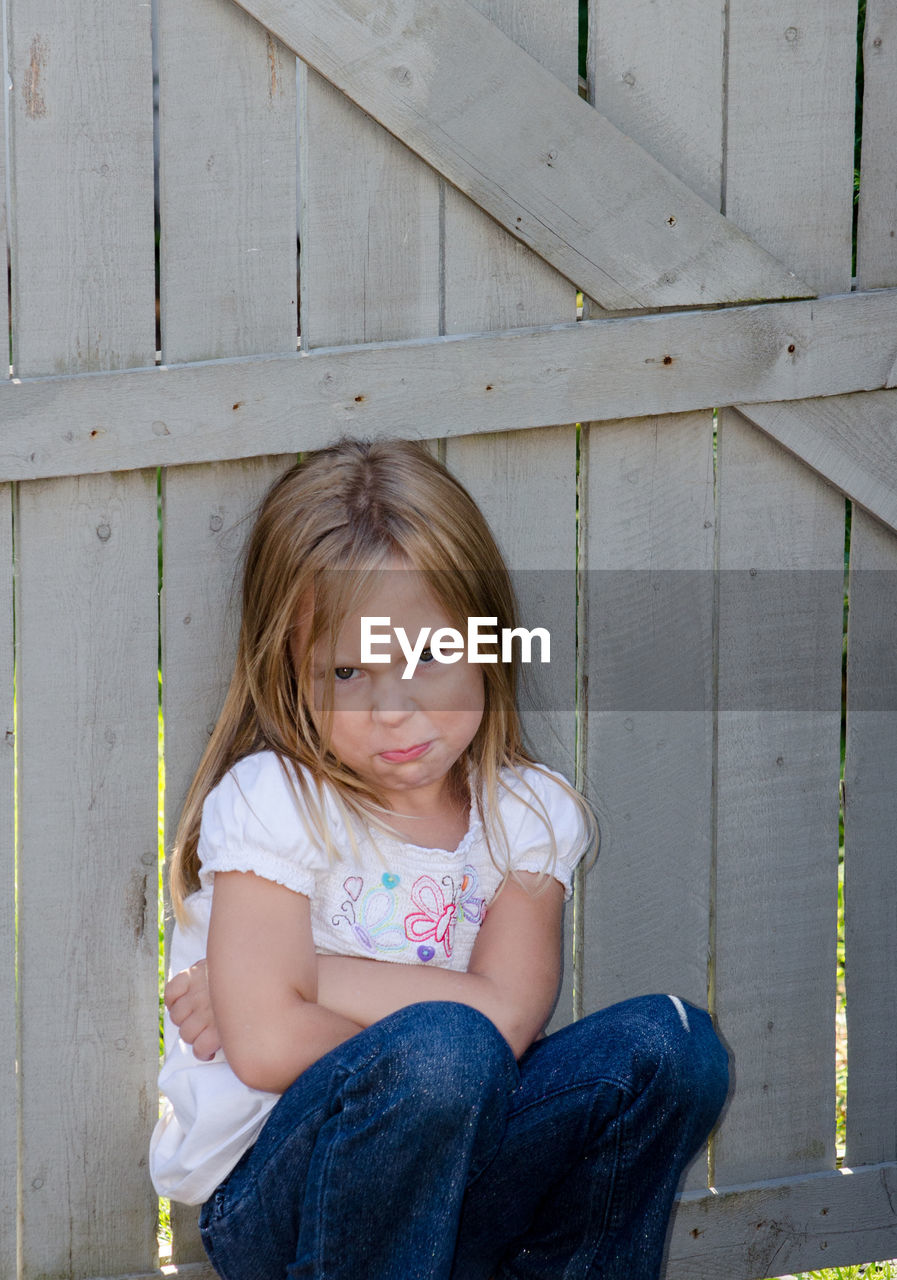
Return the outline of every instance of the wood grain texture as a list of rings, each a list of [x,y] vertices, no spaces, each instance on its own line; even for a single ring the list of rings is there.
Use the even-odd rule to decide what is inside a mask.
[[[21,486],[17,506],[18,752],[19,859],[18,906],[21,1113],[20,1280],[83,1277],[103,1269],[136,1270],[154,1263],[156,1206],[147,1172],[147,1146],[153,1122],[157,1013],[156,865],[156,512],[154,476],[138,472]],[[15,195],[10,222],[14,314],[13,357],[19,373],[30,375],[151,365],[154,353],[152,84],[150,6],[18,0],[8,6],[11,73],[10,179]]]
[[[206,0],[188,6],[159,0],[160,107],[161,332],[163,359],[179,361],[242,356],[260,352],[295,352],[297,340],[296,251],[297,220],[296,197],[297,98],[295,58],[237,8]],[[251,515],[270,481],[291,460],[279,457],[167,469],[163,474],[163,702],[165,733],[165,845],[170,849],[184,797],[221,706],[233,665],[239,597],[235,589],[240,555]],[[205,1260],[193,1208],[172,1205],[172,1261],[186,1263]]]
[[[693,1194],[682,1197],[673,1221],[666,1274],[667,1280],[742,1280],[885,1258],[892,1252],[897,1224],[897,1166],[893,1163],[743,1186],[702,1196]]]
[[[335,0],[239,0],[242,7],[522,241],[604,306],[689,305],[773,297],[805,297],[811,292],[788,267],[774,260],[552,75],[464,0],[417,5],[414,0],[396,0],[387,10]]]
[[[431,336],[438,333],[440,292],[440,200],[438,179],[427,166],[315,72],[301,69],[300,151],[301,325],[303,348]]]
[[[809,282],[820,294],[849,289],[851,277],[856,8],[839,0],[790,0],[786,7],[774,0],[752,0],[752,4],[729,6],[725,186],[725,212],[735,223]]]
[[[0,1165],[0,1273],[14,1277],[16,1266],[17,1228],[17,1138],[18,1088],[16,1073],[17,1043],[15,893],[15,757],[13,600],[12,485],[0,485],[0,1077],[6,1102],[0,1112],[0,1149],[7,1153]]]
[[[605,837],[596,870],[586,885],[584,984],[587,1007],[654,990],[673,991],[705,1008],[708,1003],[708,951],[710,937],[713,623],[713,423],[710,411],[610,423],[589,429],[587,456],[588,495],[585,550],[589,661],[589,776],[601,803]],[[622,6],[595,0],[590,5],[589,84],[594,106],[718,210],[720,206],[724,12],[720,5],[641,0]],[[687,1171],[686,1186],[707,1188],[706,1148]]]
[[[717,313],[663,314],[481,335],[447,337],[77,377],[21,379],[0,385],[0,477],[11,479],[210,461],[316,447],[343,434],[445,436],[677,412],[720,405],[802,399],[886,387],[897,353],[897,291],[888,290],[799,303],[727,309]]]
[[[852,1163],[894,1159],[897,1152],[897,1083],[893,1067],[897,1051],[895,959],[897,952],[897,908],[894,875],[895,786],[892,775],[897,735],[897,705],[895,701],[894,636],[897,571],[894,503],[866,501],[871,477],[856,496],[851,519],[847,676],[847,734],[844,771],[845,902],[845,978],[847,987],[848,1081],[847,1157]],[[894,60],[897,55],[897,12],[892,4],[868,0],[863,45],[864,75],[862,169],[857,236],[857,284],[861,290],[897,282],[895,202],[897,188],[892,145],[896,106],[893,93]],[[867,469],[878,477],[880,488],[897,487],[893,472],[895,415],[883,417],[879,403],[865,404],[866,396],[850,397],[859,433],[866,437]]]
[[[157,1049],[156,658],[157,645],[155,476],[142,473],[38,482],[19,489],[17,520],[18,731],[19,837],[18,917],[22,1103],[22,1276],[73,1280],[106,1269],[136,1270],[154,1260],[156,1207],[147,1171],[149,1133],[155,1120],[155,1066]]]
[[[584,984],[588,1009],[647,992],[670,991],[707,1007],[711,813],[713,548],[714,544],[712,421],[703,415],[681,415],[679,419],[624,421],[589,430],[586,565],[589,688],[588,771],[590,790],[599,800],[603,832],[599,863],[588,884]]]
[[[857,238],[857,273],[861,288],[876,288],[897,283],[897,168],[894,164],[893,138],[897,129],[897,105],[893,91],[897,68],[897,11],[889,0],[867,0],[863,45],[864,90],[863,95],[863,128]]]
[[[215,0],[193,0],[186,6],[174,0],[159,0],[160,298],[163,359],[180,362],[296,349],[296,58],[242,13]]]
[[[716,1185],[827,1168],[834,1164],[834,1022],[840,701],[842,636],[844,503],[839,494],[728,410],[720,415],[718,469],[719,540],[717,814],[715,996],[720,1027],[734,1055],[736,1092],[715,1143]]]
[[[894,636],[897,623],[897,537],[855,505],[851,525],[847,681],[847,737],[844,778],[845,908],[845,972],[847,988],[848,1064],[847,1160],[853,1164],[897,1159],[897,1081],[893,1067],[897,1052],[897,889],[894,876],[897,821],[897,675],[894,654]]]
[[[15,932],[15,796],[13,580],[13,487],[0,483],[0,941],[0,1083],[7,1102],[0,1112],[0,1149],[8,1154],[0,1164],[0,1275],[15,1274],[17,1239],[17,1186],[18,1158],[16,1153],[17,1135],[18,1092],[16,1078],[17,1036]],[[0,157],[0,237],[6,238],[6,149]],[[8,290],[0,288],[0,333],[9,333]],[[0,104],[0,130],[6,128],[6,94]],[[8,371],[0,366],[0,375]]]
[[[720,1026],[734,1054],[736,1091],[713,1148],[716,1185],[824,1169],[834,1165],[834,1020],[844,532],[844,497],[730,411],[720,413],[717,487],[719,535],[717,797],[715,997]],[[786,8],[763,1],[729,8],[726,140],[725,209],[773,252],[790,254],[819,289],[845,288],[850,280],[851,183],[853,146],[855,13],[836,0],[797,1]],[[801,362],[804,345],[795,338],[785,356]]]
[[[897,396],[892,390],[774,404],[741,406],[742,415],[887,525],[897,529]]]
[[[20,247],[11,254],[13,311],[15,318],[13,360],[28,375],[129,367],[151,363],[154,349],[153,178],[153,137],[149,6],[105,4],[97,0],[9,0],[11,184],[16,194],[10,213],[12,242]]]

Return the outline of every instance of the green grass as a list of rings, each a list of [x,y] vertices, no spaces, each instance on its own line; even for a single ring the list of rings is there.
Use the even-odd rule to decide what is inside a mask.
[[[897,1280],[897,1261],[870,1263],[860,1265],[834,1268],[829,1270],[798,1273],[795,1280]]]

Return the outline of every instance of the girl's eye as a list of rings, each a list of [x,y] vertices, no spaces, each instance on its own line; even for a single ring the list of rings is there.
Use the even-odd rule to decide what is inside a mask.
[[[353,667],[344,666],[335,668],[335,679],[339,682],[344,682],[352,679],[357,669]]]
[[[433,661],[433,655],[431,650],[429,647],[422,650],[419,660],[422,663],[428,663]]]

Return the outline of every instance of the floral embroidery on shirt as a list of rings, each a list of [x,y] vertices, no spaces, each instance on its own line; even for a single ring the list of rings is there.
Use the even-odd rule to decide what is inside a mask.
[[[332,917],[332,924],[337,927],[344,923],[350,927],[358,940],[365,949],[372,952],[381,951],[390,952],[404,950],[407,944],[405,935],[399,925],[393,923],[397,907],[396,896],[392,887],[387,887],[387,878],[390,886],[399,884],[399,877],[383,875],[380,887],[374,887],[362,895],[364,885],[363,878],[356,876],[348,877],[342,885],[349,897],[342,905],[341,911]]]

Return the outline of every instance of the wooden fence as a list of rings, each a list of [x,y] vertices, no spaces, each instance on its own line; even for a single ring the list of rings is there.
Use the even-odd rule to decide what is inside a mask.
[[[21,1280],[160,1274],[146,1148],[157,1109],[157,658],[162,655],[166,833],[219,704],[232,640],[227,604],[245,516],[286,458],[348,432],[432,438],[484,507],[517,570],[559,571],[554,640],[573,675],[528,722],[541,753],[577,774],[602,811],[605,847],[572,910],[561,1017],[654,988],[710,1003],[734,1056],[736,1089],[709,1156],[692,1166],[674,1223],[667,1275],[678,1280],[739,1280],[897,1254],[897,686],[894,653],[897,498],[897,22],[896,0],[867,0],[862,165],[854,292],[851,248],[857,2],[843,0],[591,0],[587,99],[578,93],[576,4],[559,0],[156,0],[4,0],[10,92],[3,96],[10,284],[11,375],[0,387],[0,1045],[0,1275]],[[835,1149],[835,1004],[845,497],[852,501],[845,783],[849,1093],[845,1167]],[[173,1275],[205,1277],[192,1214],[174,1212]],[[158,61],[158,189],[154,192],[153,51]],[[154,201],[160,211],[156,340]]]

